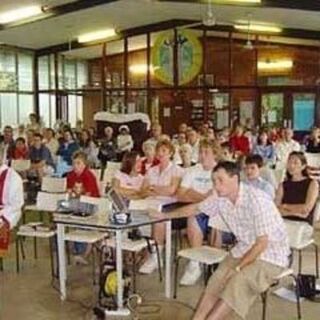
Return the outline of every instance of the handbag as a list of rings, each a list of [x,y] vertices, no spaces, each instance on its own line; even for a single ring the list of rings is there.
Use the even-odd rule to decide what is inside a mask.
[[[297,285],[299,290],[299,294],[300,296],[316,302],[320,302],[320,290],[317,290],[316,285],[316,278],[314,275],[306,274],[298,274],[297,281]]]

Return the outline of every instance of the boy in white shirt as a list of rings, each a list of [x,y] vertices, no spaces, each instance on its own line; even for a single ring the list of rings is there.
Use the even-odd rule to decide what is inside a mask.
[[[196,165],[186,170],[177,193],[177,198],[179,202],[193,203],[197,203],[202,201],[212,194],[213,185],[212,182],[212,171],[217,163],[217,158],[220,157],[220,148],[213,142],[207,139],[205,139],[200,141],[199,150],[199,164]],[[188,237],[191,247],[197,247],[202,245],[203,240],[207,237],[209,229],[208,226],[208,216],[202,213],[188,218],[188,228],[187,226]],[[193,285],[198,280],[202,273],[201,268],[199,263],[192,261],[190,261],[187,266],[184,274],[181,279],[180,284],[185,285]]]

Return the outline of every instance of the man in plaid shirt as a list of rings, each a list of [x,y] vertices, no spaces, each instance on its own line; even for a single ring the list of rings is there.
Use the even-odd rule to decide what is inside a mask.
[[[244,319],[256,298],[272,284],[274,277],[278,276],[288,265],[290,251],[285,226],[281,216],[271,198],[262,191],[247,185],[240,183],[239,177],[240,171],[236,164],[226,161],[218,164],[215,168],[213,174],[213,180],[218,197],[209,197],[198,206],[199,210],[209,215],[213,228],[215,216],[224,221],[226,225],[235,236],[238,241],[227,257],[219,266],[212,276],[196,310],[193,320],[212,319],[224,319],[234,313]]]

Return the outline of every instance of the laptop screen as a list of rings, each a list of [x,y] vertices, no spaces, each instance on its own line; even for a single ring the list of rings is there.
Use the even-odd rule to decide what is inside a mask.
[[[116,210],[116,211],[121,212],[128,212],[128,208],[123,197],[116,192],[113,188],[110,188],[107,192],[107,197],[109,198]]]

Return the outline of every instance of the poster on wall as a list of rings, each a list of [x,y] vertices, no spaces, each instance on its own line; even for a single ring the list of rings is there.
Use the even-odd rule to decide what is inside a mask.
[[[243,126],[246,123],[247,119],[254,119],[253,114],[254,116],[254,101],[241,101],[239,105],[240,113],[240,122]]]
[[[223,129],[224,127],[228,127],[229,125],[229,111],[227,110],[220,110],[215,114],[217,115],[216,124],[216,128],[219,130]]]

